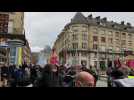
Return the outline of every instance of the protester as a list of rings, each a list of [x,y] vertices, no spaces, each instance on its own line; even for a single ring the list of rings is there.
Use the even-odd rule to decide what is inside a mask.
[[[98,80],[99,75],[98,75],[96,71],[96,74],[93,70],[89,69],[85,68],[87,67],[82,67],[81,70],[84,71],[85,71],[93,75],[95,79],[95,87]]]
[[[41,79],[39,79],[39,80],[35,82],[34,86],[37,87],[59,87],[59,81],[58,77],[57,68],[56,66],[51,64],[47,64],[47,66],[46,64],[43,70]]]
[[[58,72],[59,78],[59,79],[60,86],[64,87],[65,83],[64,85],[64,80],[66,73],[66,67],[63,65],[61,65]]]
[[[78,87],[94,87],[95,85],[94,86],[95,82],[94,80],[95,80],[93,76],[89,73],[84,71],[83,71],[79,73],[78,73],[75,80],[75,86]]]
[[[67,72],[65,78],[64,76],[65,87],[74,87],[75,86],[74,81],[76,74],[75,68],[73,66],[69,68],[68,68]]]
[[[8,67],[5,65],[2,67],[1,68],[1,80],[3,83],[3,87],[7,87],[6,86],[8,83],[9,71]]]

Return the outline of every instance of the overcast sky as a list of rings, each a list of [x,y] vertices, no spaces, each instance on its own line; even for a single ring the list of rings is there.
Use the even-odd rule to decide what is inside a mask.
[[[55,41],[57,36],[61,31],[67,23],[69,23],[71,19],[75,14],[77,12],[25,12],[25,26],[26,36],[28,40],[31,47],[32,51],[37,52],[41,50],[46,46],[44,45],[50,45],[52,48],[54,41]],[[99,16],[103,17],[107,17],[107,19],[111,21],[112,20],[119,23],[124,20],[126,22],[130,22],[133,26],[134,24],[134,12],[82,12],[86,17],[90,14],[94,15],[92,16],[94,17]]]

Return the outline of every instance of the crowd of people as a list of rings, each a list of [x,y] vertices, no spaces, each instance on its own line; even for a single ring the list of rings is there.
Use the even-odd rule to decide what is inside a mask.
[[[0,79],[1,87],[95,87],[98,79],[98,75],[96,71],[96,70],[91,69],[87,69],[86,67],[79,66],[81,65],[76,66],[72,66],[68,68],[64,65],[60,65],[47,64],[43,67],[42,67],[38,65],[30,65],[24,64],[21,66],[17,66],[13,65],[7,66],[4,65],[0,67],[1,76]]]
[[[108,87],[123,87],[130,86],[128,87],[134,86],[134,79],[129,79],[129,76],[134,76],[134,69],[130,67],[128,67],[128,66],[124,64],[119,64],[121,65],[116,64],[114,67],[110,66],[108,66],[108,68],[106,72],[106,73],[108,77],[107,81],[108,85]]]
[[[88,70],[87,68],[79,65],[68,67],[65,65],[61,65],[47,64],[43,67],[42,67],[39,65],[35,65],[29,64],[31,65],[23,64],[22,65],[22,66],[11,65],[9,66],[4,65],[0,67],[0,74],[1,72],[0,79],[0,87],[96,87],[96,84],[99,78],[99,76],[98,72],[94,66],[90,66]],[[108,77],[108,87],[112,87],[114,82],[113,80],[128,78],[128,76],[134,76],[134,69],[129,68],[125,66],[118,67],[118,66],[113,67],[109,66],[108,67],[106,73]],[[118,81],[117,82],[118,84]]]

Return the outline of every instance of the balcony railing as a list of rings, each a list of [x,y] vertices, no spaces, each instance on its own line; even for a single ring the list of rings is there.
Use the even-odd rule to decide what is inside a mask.
[[[13,34],[5,33],[7,34],[3,33],[0,33],[0,38],[3,38],[12,39],[10,40],[14,39],[18,39],[23,41],[25,46],[26,42],[26,39],[24,34]]]

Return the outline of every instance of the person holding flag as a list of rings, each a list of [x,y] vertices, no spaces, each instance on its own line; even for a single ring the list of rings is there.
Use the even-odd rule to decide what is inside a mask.
[[[58,57],[56,53],[54,48],[53,47],[52,52],[50,58],[50,64],[57,65],[59,64]]]

